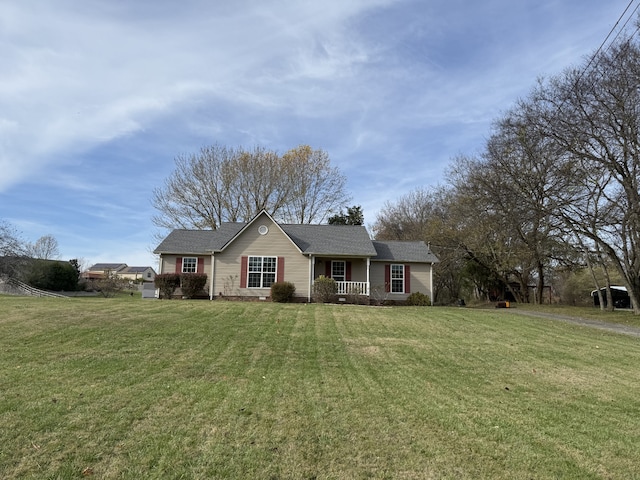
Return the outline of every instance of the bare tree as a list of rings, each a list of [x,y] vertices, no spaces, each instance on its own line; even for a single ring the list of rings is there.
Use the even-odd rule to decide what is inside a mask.
[[[13,226],[4,221],[0,221],[0,275],[7,275],[11,276],[15,274],[19,266],[23,263],[25,255],[25,243],[20,239],[19,235]]]
[[[372,228],[375,238],[379,240],[395,240],[412,241],[421,240],[430,245],[440,262],[434,272],[435,297],[432,302],[443,304],[453,303],[463,297],[463,291],[467,286],[464,276],[465,260],[465,251],[460,247],[465,230],[465,221],[458,216],[459,211],[466,211],[466,208],[459,208],[453,190],[440,187],[432,190],[419,188],[404,195],[394,202],[386,202],[380,211]]]
[[[250,150],[215,145],[201,149],[198,154],[176,157],[176,170],[165,181],[163,188],[154,189],[152,202],[158,213],[152,220],[158,226],[164,228],[216,229],[224,222],[247,221],[263,209],[280,220],[299,223],[322,222],[333,212],[343,207],[348,199],[345,190],[346,180],[337,168],[332,167],[328,156],[323,150],[314,150],[307,146],[300,146],[282,155],[261,147],[256,147]]]
[[[332,167],[328,154],[320,149],[315,150],[304,144],[285,153],[282,158],[290,174],[289,178],[292,188],[290,194],[279,215],[283,221],[293,223],[321,223],[327,220],[332,213],[339,213],[347,204],[350,199],[345,190],[346,178],[337,167]]]
[[[373,229],[376,238],[383,240],[422,240],[426,238],[430,223],[434,217],[434,193],[421,187],[402,196],[395,202],[386,202],[378,214]]]
[[[153,223],[162,228],[175,228],[216,229],[224,221],[237,221],[241,215],[242,199],[233,189],[234,175],[234,165],[241,152],[215,144],[214,146],[202,148],[199,153],[186,156],[178,156],[175,160],[176,169],[166,180],[163,187],[154,189],[152,202],[158,213],[153,218]]]
[[[483,158],[482,175],[472,177],[474,182],[481,184],[479,202],[502,217],[501,225],[512,235],[512,240],[518,247],[511,275],[519,280],[524,301],[528,301],[528,285],[535,281],[535,303],[542,303],[545,279],[556,255],[563,245],[561,231],[562,222],[555,217],[551,208],[557,191],[563,187],[564,182],[559,182],[557,173],[558,157],[557,146],[539,130],[537,122],[529,116],[528,103],[521,102],[494,124],[493,135],[489,138]]]
[[[235,197],[242,200],[238,207],[242,213],[241,216],[243,220],[248,220],[261,210],[265,210],[276,216],[286,205],[290,198],[297,172],[291,170],[278,154],[260,147],[255,147],[253,150],[241,153],[233,164],[233,171],[228,172],[231,186],[235,189]]]
[[[526,301],[527,286],[533,281],[537,282],[535,301],[542,301],[542,285],[559,265],[569,270],[586,261],[610,291],[612,278],[621,278],[628,291],[635,314],[640,314],[640,87],[640,44],[631,37],[620,40],[599,51],[584,68],[570,70],[547,81],[541,80],[528,97],[516,103],[515,107],[496,122],[485,148],[477,158],[460,157],[455,161],[448,178],[451,188],[440,200],[440,207],[436,208],[430,196],[415,192],[383,207],[374,228],[377,238],[440,240],[466,263],[466,275],[485,291],[500,283],[507,285],[510,278],[517,278],[521,285],[521,301]],[[448,222],[458,232],[447,230]]]
[[[58,243],[56,238],[49,234],[39,238],[36,242],[27,246],[27,255],[33,258],[37,259],[54,260],[59,259],[60,255]]]
[[[640,314],[640,90],[640,48],[628,38],[603,51],[595,58],[589,70],[569,71],[536,91],[538,102],[547,104],[539,112],[540,123],[554,142],[566,152],[564,159],[565,171],[570,172],[565,179],[565,186],[558,194],[554,210],[576,233],[591,240],[615,267],[623,279],[636,314]]]

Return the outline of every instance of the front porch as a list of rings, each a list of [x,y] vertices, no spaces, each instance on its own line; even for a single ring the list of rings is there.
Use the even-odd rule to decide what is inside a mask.
[[[311,291],[313,291],[313,284],[318,277],[322,276],[333,279],[336,284],[336,294],[339,296],[370,296],[370,260],[367,258],[349,258],[341,259],[316,257],[312,261],[313,266]]]

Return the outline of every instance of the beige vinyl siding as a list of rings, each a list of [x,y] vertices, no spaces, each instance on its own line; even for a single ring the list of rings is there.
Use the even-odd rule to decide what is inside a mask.
[[[367,282],[367,259],[354,259],[349,261],[351,262],[351,281]]]
[[[285,258],[284,271],[284,281],[292,283],[296,286],[296,296],[304,297],[308,295],[309,260],[299,250],[287,236],[265,214],[258,218],[230,244],[221,252],[215,254],[215,272],[214,295],[249,296],[261,297],[270,295],[270,288],[240,288],[241,272],[241,257],[246,256],[268,256],[281,257]],[[258,230],[261,225],[266,225],[270,231],[265,235],[260,235]]]
[[[385,295],[385,265],[396,264],[410,265],[410,293],[419,292],[427,295],[432,298],[430,287],[430,279],[431,265],[427,264],[399,262],[384,261],[386,262],[371,262],[371,267],[370,271],[371,279],[371,289],[376,289]],[[396,293],[386,292],[388,300],[405,300],[409,294],[406,293],[402,294]]]
[[[205,292],[209,293],[209,287],[211,280],[211,256],[203,254],[186,254],[174,255],[162,254],[161,257],[161,274],[170,273],[182,273],[180,272],[176,272],[176,268],[177,258],[191,257],[194,258],[204,258],[204,266],[203,273],[207,275],[207,282],[204,288]],[[179,288],[175,295],[180,295],[181,293]]]
[[[428,295],[431,300],[432,297],[430,289],[430,280],[431,264],[410,263],[411,287],[411,292],[419,292]]]
[[[161,257],[161,269],[160,273],[162,274],[171,273],[175,273],[176,261],[177,257],[182,257],[182,255],[170,255],[162,254]]]
[[[385,264],[384,262],[371,262],[370,269],[370,289],[373,293],[374,289],[384,295],[385,289],[385,272],[384,268]]]

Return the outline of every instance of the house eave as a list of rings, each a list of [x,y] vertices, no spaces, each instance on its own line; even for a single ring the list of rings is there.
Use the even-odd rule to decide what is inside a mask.
[[[202,255],[210,255],[211,253],[212,252],[204,251],[197,252],[191,251],[192,252],[178,251],[155,251],[152,253],[159,255],[172,255],[187,256],[191,255],[195,256]]]
[[[425,260],[423,259],[419,260],[415,259],[389,258],[371,258],[371,262],[389,263],[390,262],[408,263],[412,263],[433,264],[440,262],[436,260]]]
[[[367,259],[372,257],[369,255],[355,254],[343,253],[338,253],[316,252],[301,252],[307,256],[323,257],[340,258],[356,258]]]

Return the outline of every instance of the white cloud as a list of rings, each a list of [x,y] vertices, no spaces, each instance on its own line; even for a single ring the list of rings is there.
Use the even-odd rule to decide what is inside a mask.
[[[444,0],[329,0],[321,3],[284,0],[222,2],[205,0],[139,0],[132,2],[101,0],[8,0],[0,3],[0,160],[0,217],[25,221],[30,233],[58,224],[58,231],[92,229],[108,238],[107,230],[149,222],[149,194],[170,171],[172,158],[210,143],[262,145],[282,151],[304,142],[327,150],[334,162],[347,172],[356,203],[366,204],[367,221],[385,200],[396,198],[417,185],[438,183],[447,160],[457,153],[479,150],[493,119],[529,90],[538,76],[557,73],[597,47],[628,2],[588,0],[543,0],[539,2]],[[49,209],[54,200],[67,216],[68,225]],[[68,237],[71,251],[91,236]],[[104,246],[105,258],[113,246]]]
[[[327,84],[321,84],[311,97],[306,82],[334,82],[336,78],[353,76],[352,66],[367,61],[367,55],[345,26],[349,18],[377,5],[366,2],[333,2],[308,5],[292,1],[259,6],[248,4],[242,9],[211,6],[209,2],[187,2],[184,10],[173,10],[178,16],[162,16],[171,7],[165,2],[146,2],[144,15],[137,15],[125,6],[108,2],[41,2],[13,2],[0,7],[0,15],[6,28],[0,36],[0,54],[8,61],[0,74],[0,131],[13,139],[4,142],[0,151],[0,168],[7,173],[0,182],[0,190],[55,162],[64,165],[67,150],[78,153],[119,137],[136,133],[156,118],[170,115],[173,108],[197,98],[213,101],[217,98],[253,109],[291,109],[298,114],[318,114],[327,97]],[[331,102],[334,107],[347,99],[342,94],[339,103]]]

